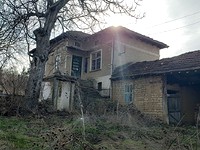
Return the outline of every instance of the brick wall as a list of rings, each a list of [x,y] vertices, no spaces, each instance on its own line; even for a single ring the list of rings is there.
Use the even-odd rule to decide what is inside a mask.
[[[166,104],[165,99],[164,88],[164,84],[165,84],[162,76],[152,76],[148,77],[143,77],[135,79],[129,80],[122,80],[112,81],[112,99],[120,102],[120,104],[125,104],[124,95],[124,90],[125,84],[129,83],[133,83],[134,87],[133,94],[133,102],[140,111],[144,113],[160,119],[164,121],[165,122],[167,122]]]

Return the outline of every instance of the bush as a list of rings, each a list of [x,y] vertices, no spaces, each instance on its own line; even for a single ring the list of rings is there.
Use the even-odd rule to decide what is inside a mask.
[[[0,114],[3,115],[8,116],[19,115],[20,111],[20,109],[24,107],[25,108],[24,98],[23,96],[11,95],[1,95],[0,98]]]

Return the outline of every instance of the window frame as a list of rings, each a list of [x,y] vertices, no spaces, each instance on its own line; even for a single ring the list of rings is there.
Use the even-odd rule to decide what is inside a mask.
[[[95,51],[90,53],[90,71],[95,71],[103,69],[102,68],[102,49]],[[100,63],[98,68],[98,66],[98,59],[100,59]],[[98,57],[98,53],[100,52],[100,57]],[[95,58],[93,58],[93,55],[95,55]],[[93,69],[93,64],[95,65]],[[94,63],[93,62],[94,60]]]
[[[128,104],[134,101],[134,85],[131,83],[127,83],[129,84],[125,84],[124,87],[124,100],[126,104]]]
[[[60,69],[61,59],[61,54],[56,54],[55,59],[55,70],[59,70]],[[57,60],[57,58],[58,58],[58,59]]]

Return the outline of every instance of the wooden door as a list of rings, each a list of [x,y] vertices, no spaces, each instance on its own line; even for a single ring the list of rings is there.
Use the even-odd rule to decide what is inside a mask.
[[[180,121],[181,117],[181,113],[180,109],[181,111],[180,104],[180,97],[178,95],[174,94],[168,94],[168,111],[169,119],[169,123],[176,124]]]

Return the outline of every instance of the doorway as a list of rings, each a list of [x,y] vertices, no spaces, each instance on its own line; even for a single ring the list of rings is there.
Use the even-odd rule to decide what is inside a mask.
[[[78,78],[81,78],[81,74],[82,62],[82,57],[73,55],[72,58],[72,67],[71,76]]]
[[[180,121],[181,117],[181,109],[180,102],[180,98],[179,94],[175,91],[172,91],[170,90],[166,92],[168,93],[167,96],[168,107],[169,123],[172,124],[176,124]]]

